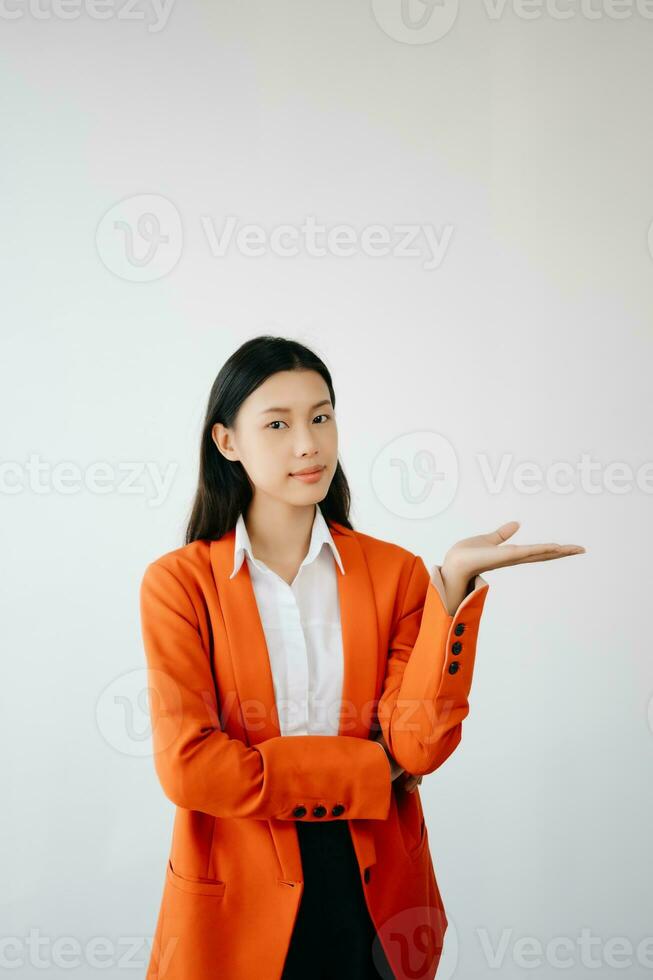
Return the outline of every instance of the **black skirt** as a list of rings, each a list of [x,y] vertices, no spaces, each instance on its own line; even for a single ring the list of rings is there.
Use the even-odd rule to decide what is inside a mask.
[[[297,828],[303,869],[304,889],[281,980],[390,980],[394,979],[367,908],[357,860],[347,820],[335,820],[322,823],[297,820]]]

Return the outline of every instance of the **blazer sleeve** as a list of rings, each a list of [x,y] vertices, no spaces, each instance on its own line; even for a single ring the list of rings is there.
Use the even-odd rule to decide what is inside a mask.
[[[346,807],[338,819],[364,818],[386,819],[391,801],[391,767],[383,746],[374,740],[350,736],[301,735],[272,737],[251,747],[221,730],[217,697],[208,653],[202,641],[197,613],[190,596],[179,578],[157,560],[146,568],[140,587],[140,618],[147,665],[148,691],[155,769],[165,795],[178,806],[208,813],[218,817],[298,819],[292,811],[302,804],[306,809],[303,821],[335,819],[330,810],[338,803]],[[312,810],[319,802],[328,809],[324,817],[314,817]]]
[[[435,566],[430,577],[422,558],[415,555],[392,631],[386,675],[378,707],[378,720],[392,756],[408,773],[416,775],[431,773],[450,756],[461,740],[463,720],[469,712],[468,698],[471,686],[480,621],[489,585],[482,576],[477,575],[454,615],[450,615],[444,600],[445,592],[439,566]]]

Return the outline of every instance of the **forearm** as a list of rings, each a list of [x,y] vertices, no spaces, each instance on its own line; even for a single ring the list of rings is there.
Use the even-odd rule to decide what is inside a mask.
[[[479,625],[488,585],[480,574],[464,587],[462,600],[453,612],[449,612],[449,601],[456,597],[447,594],[440,567],[436,566],[430,575],[419,558],[413,566],[411,579],[403,600],[404,612],[394,630],[383,692],[378,707],[378,719],[393,758],[411,774],[423,774],[433,771],[451,755],[461,739],[461,724],[469,709],[468,698],[473,671]],[[462,587],[453,578],[452,589]]]
[[[445,605],[450,616],[454,616],[462,601],[473,591],[475,576],[468,576],[448,567],[445,563],[440,570],[441,576],[445,591]]]

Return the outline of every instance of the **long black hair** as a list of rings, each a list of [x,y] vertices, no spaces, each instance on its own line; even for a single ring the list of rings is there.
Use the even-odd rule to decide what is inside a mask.
[[[241,404],[259,385],[276,372],[291,370],[312,370],[318,372],[327,384],[332,404],[335,409],[335,394],[330,373],[323,361],[312,351],[297,341],[269,335],[262,335],[244,342],[222,366],[211,388],[201,437],[198,485],[185,535],[186,545],[198,539],[215,540],[234,527],[241,512],[245,512],[252,498],[252,488],[241,461],[228,461],[218,449],[212,437],[212,427],[219,422],[228,427],[232,426]],[[351,491],[339,461],[325,498],[318,504],[327,522],[334,521],[352,529],[349,516]]]

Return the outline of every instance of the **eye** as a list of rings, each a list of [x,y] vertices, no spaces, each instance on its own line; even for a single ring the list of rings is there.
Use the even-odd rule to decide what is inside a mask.
[[[279,425],[288,426],[283,420],[275,420],[271,422],[265,427],[270,428]],[[332,418],[331,414],[325,413],[321,413],[320,415],[316,416],[314,420],[320,418],[327,420]]]

